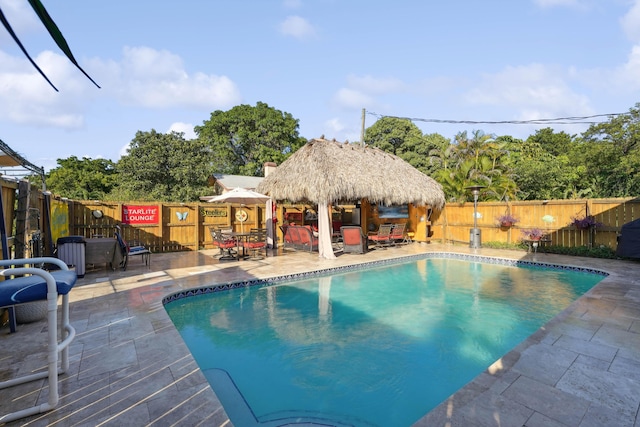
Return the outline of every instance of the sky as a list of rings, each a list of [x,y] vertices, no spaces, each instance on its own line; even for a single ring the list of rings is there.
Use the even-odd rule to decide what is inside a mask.
[[[524,139],[545,126],[575,135],[587,129],[589,124],[547,125],[523,124],[441,123],[437,121],[518,121],[626,113],[640,101],[640,0],[474,0],[373,2],[360,0],[181,0],[111,0],[105,3],[82,0],[41,0],[64,35],[78,63],[102,87],[98,89],[63,56],[25,0],[0,0],[0,7],[34,59],[60,91],[56,93],[34,69],[4,29],[0,27],[0,140],[31,162],[48,171],[70,156],[119,160],[138,131],[183,132],[186,138],[195,138],[194,127],[202,125],[214,111],[262,102],[299,120],[299,135],[307,139],[321,137],[342,141],[359,141],[362,125],[369,127],[381,116],[410,117],[425,134],[438,133],[450,139],[462,131],[511,136]]]

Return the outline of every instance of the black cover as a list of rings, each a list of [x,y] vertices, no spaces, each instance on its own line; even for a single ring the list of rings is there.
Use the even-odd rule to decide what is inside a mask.
[[[616,253],[617,256],[632,258],[640,258],[640,218],[623,225],[621,229],[621,234],[618,238],[618,243]]]
[[[57,245],[60,246],[61,244],[65,244],[78,243],[86,244],[84,236],[64,236],[66,237],[61,237],[57,239]]]

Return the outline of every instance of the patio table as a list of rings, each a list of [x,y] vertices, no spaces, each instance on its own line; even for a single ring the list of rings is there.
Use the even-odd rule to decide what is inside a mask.
[[[121,251],[117,243],[117,240],[112,238],[85,238],[86,245],[85,248],[85,265],[92,265],[107,264],[114,270],[119,267],[123,259]]]

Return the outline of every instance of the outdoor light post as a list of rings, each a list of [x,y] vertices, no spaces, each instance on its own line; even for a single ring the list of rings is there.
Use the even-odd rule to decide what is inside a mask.
[[[485,188],[485,186],[476,185],[465,187],[465,189],[471,191],[474,197],[474,227],[470,231],[470,247],[475,249],[480,248],[481,244],[481,230],[477,226],[477,205],[480,189]]]

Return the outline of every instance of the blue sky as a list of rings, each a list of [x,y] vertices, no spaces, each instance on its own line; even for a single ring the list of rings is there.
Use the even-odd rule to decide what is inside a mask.
[[[448,120],[501,121],[624,113],[640,101],[640,0],[563,0],[407,1],[387,2],[324,0],[290,0],[180,1],[150,0],[94,2],[75,0],[43,0],[44,5],[63,32],[78,62],[103,88],[97,89],[61,55],[25,0],[0,0],[0,6],[26,47],[61,92],[56,92],[40,77],[4,31],[0,28],[0,139],[31,162],[48,170],[56,166],[56,159],[72,156],[118,160],[137,131],[181,131],[194,138],[193,127],[202,124],[213,111],[230,109],[236,105],[264,102],[299,119],[300,135],[308,139],[322,135],[342,141],[359,141],[362,109],[366,109],[365,126],[371,126],[379,115]],[[438,133],[449,138],[464,130],[525,138],[543,125],[442,124],[415,122],[426,133]],[[588,125],[552,125],[571,134],[583,132]]]

